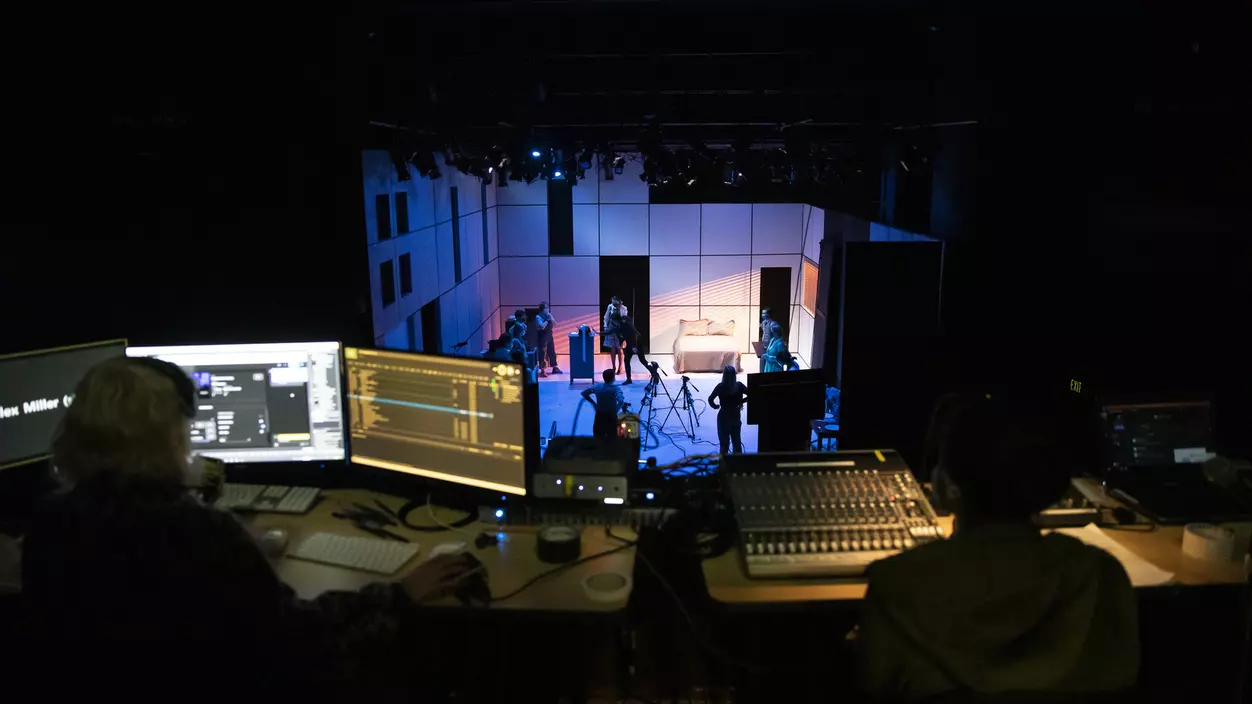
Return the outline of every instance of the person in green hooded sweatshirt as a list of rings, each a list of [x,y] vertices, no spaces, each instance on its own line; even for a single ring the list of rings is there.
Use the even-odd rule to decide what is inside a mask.
[[[953,396],[942,399],[933,418],[927,445],[938,448],[927,461],[937,499],[955,514],[955,533],[948,539],[925,545],[871,565],[858,638],[863,686],[871,694],[890,699],[922,699],[946,693],[996,694],[1017,692],[1096,693],[1133,687],[1140,667],[1136,601],[1127,573],[1110,554],[1062,534],[1041,535],[1031,522],[1032,515],[1060,499],[1075,468],[1083,463],[1079,434],[1050,403]]]

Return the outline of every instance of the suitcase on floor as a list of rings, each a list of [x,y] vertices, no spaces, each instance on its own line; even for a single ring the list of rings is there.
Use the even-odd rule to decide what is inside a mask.
[[[570,368],[569,373],[571,387],[576,379],[585,379],[595,382],[595,365],[594,361],[596,348],[595,333],[589,326],[582,325],[577,332],[569,333]]]

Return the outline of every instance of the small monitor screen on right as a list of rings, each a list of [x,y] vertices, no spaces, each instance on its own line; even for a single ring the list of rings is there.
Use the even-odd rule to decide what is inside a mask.
[[[523,366],[512,362],[353,348],[345,348],[346,392],[353,463],[517,495],[526,495],[524,448]]]
[[[1111,463],[1114,468],[1157,467],[1179,464],[1201,463],[1214,456],[1209,402],[1187,402],[1183,403],[1148,403],[1103,406],[1103,416]]]

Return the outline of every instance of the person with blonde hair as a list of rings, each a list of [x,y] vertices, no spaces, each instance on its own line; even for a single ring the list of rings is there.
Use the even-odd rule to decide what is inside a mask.
[[[224,694],[238,691],[315,694],[340,685],[359,693],[366,668],[396,666],[385,653],[399,653],[399,634],[411,620],[414,605],[452,585],[466,570],[455,558],[427,561],[398,584],[371,584],[359,592],[329,593],[312,602],[299,600],[277,576],[247,529],[229,514],[204,505],[187,487],[194,484],[188,457],[188,423],[195,413],[194,390],[179,367],[159,360],[119,358],[100,363],[84,376],[54,438],[52,463],[62,488],[36,510],[24,542],[22,576],[34,654],[68,664],[76,676],[40,685],[43,691],[62,687],[134,693],[137,688],[160,693],[193,684],[199,694],[214,688],[219,677]],[[224,675],[215,661],[241,662],[241,668]]]

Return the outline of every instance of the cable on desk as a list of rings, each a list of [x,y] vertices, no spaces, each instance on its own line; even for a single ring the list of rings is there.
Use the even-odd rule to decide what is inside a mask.
[[[426,506],[428,514],[432,522],[443,529],[467,535],[473,538],[477,538],[477,533],[463,529],[456,525],[446,524],[436,517],[431,500],[431,494],[428,493],[426,497]],[[468,525],[466,522],[460,525]]]
[[[417,499],[406,502],[394,515],[399,522],[408,529],[420,532],[439,532],[463,528],[477,521],[477,515],[471,511],[465,517],[448,524],[441,523],[436,520],[436,526],[420,525],[415,525],[409,522],[408,518],[411,512],[425,505],[429,507],[430,497],[428,493],[425,503]]]
[[[577,566],[605,556],[619,552],[634,546],[637,541],[629,541],[613,536],[617,540],[624,541],[623,545],[596,553],[571,562],[559,565],[537,575],[509,593],[491,599],[491,604],[507,600],[516,596],[540,581],[548,577]]]

